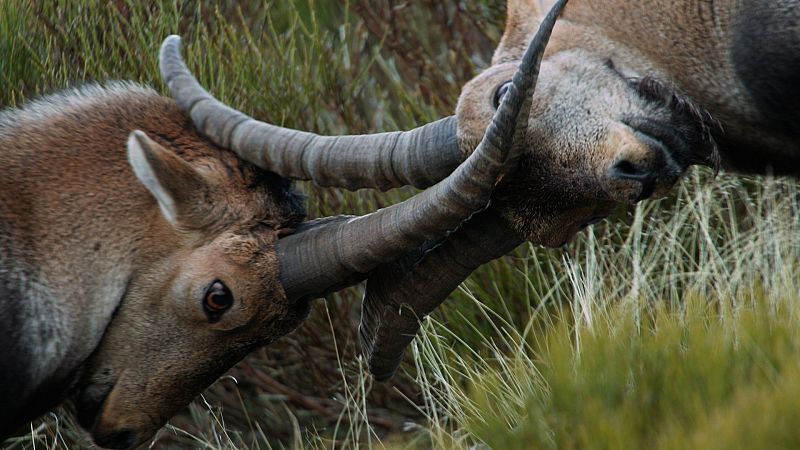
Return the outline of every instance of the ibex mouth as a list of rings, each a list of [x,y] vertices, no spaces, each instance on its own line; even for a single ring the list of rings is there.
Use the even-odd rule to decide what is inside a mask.
[[[649,76],[643,78],[630,80],[633,86],[643,98],[665,105],[672,111],[673,118],[680,127],[668,126],[654,122],[648,123],[644,122],[639,125],[639,130],[655,136],[665,142],[678,145],[670,145],[672,150],[679,150],[672,155],[685,168],[692,164],[698,164],[708,166],[718,173],[721,163],[720,154],[714,135],[723,133],[721,124],[711,113],[669,84]]]
[[[553,236],[558,235],[552,242],[543,242],[542,244],[548,247],[554,248],[565,247],[582,231],[604,220],[610,215],[611,209],[607,207],[600,208],[596,208],[588,214],[584,215],[582,219],[574,221],[569,225],[563,228],[564,232],[559,235],[555,232]]]
[[[102,380],[91,383],[82,390],[75,401],[76,413],[76,418],[79,424],[91,437],[96,447],[102,449],[131,449],[140,442],[136,431],[129,429],[112,430],[111,432],[98,432],[98,427],[104,407],[111,393],[116,385],[115,381]],[[100,377],[106,378],[110,376],[110,371],[106,369]]]
[[[570,226],[565,227],[563,233],[562,233],[554,239],[547,241],[541,243],[546,247],[553,248],[567,248],[574,239],[583,231],[598,223],[607,217],[606,215],[597,215],[582,221],[576,222]]]
[[[76,412],[76,418],[79,425],[89,432],[93,430],[101,413],[106,400],[113,389],[115,385],[115,381],[110,379],[111,375],[111,370],[106,370],[100,376],[101,380],[95,380],[83,388],[81,390],[74,401]]]

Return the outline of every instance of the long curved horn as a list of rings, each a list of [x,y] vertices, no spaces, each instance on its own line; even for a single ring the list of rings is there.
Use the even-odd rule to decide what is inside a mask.
[[[221,103],[204,90],[185,65],[180,52],[181,41],[179,36],[173,35],[165,39],[161,47],[159,61],[161,74],[180,108],[189,114],[196,126],[216,144],[233,150],[242,158],[262,168],[290,178],[310,180],[321,186],[339,187],[353,190],[366,187],[383,190],[406,185],[425,188],[443,179],[463,161],[464,157],[458,148],[456,118],[451,116],[406,132],[390,132],[367,135],[327,136],[285,128],[258,121]]]
[[[281,280],[288,297],[292,299],[323,295],[355,274],[367,274],[381,264],[394,260],[427,240],[442,237],[459,226],[474,213],[487,207],[493,187],[509,163],[514,163],[522,150],[531,102],[544,50],[557,17],[567,0],[561,0],[543,21],[512,80],[509,90],[498,108],[477,149],[446,179],[408,200],[367,215],[342,221],[333,221],[287,237],[278,241],[277,248],[281,269]]]
[[[515,233],[494,209],[490,208],[462,224],[461,228],[431,248],[410,253],[403,259],[381,266],[370,275],[362,304],[362,313],[359,328],[359,340],[370,371],[377,380],[382,381],[392,377],[402,361],[404,350],[417,334],[421,320],[439,306],[457,286],[481,265],[509,252],[522,242],[522,238]],[[564,0],[554,6],[543,23],[553,23],[566,3]],[[537,40],[544,31],[541,27],[525,57],[537,46]]]
[[[399,260],[380,267],[369,276],[363,300],[359,334],[362,352],[368,363],[369,370],[377,380],[383,381],[392,377],[402,361],[404,350],[418,332],[422,319],[436,309],[475,269],[488,262],[506,254],[523,242],[494,208],[490,208],[463,224],[461,228],[442,242],[423,252],[414,252],[405,260]]]

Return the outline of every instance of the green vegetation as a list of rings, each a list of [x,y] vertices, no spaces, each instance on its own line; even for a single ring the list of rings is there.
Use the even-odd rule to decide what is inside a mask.
[[[800,409],[792,396],[800,384],[798,312],[800,286],[799,189],[795,183],[767,179],[749,180],[724,175],[713,181],[697,174],[685,181],[673,198],[639,207],[629,221],[597,227],[560,254],[532,248],[523,256],[522,272],[501,287],[503,260],[479,270],[453,299],[427,328],[425,338],[416,344],[415,360],[428,373],[418,376],[430,412],[427,428],[436,448],[466,448],[479,441],[493,448],[625,449],[796,448],[799,436],[795,426]],[[483,275],[497,269],[494,295],[478,291]]]
[[[529,358],[517,354],[506,362],[511,370],[492,370],[473,385],[471,393],[475,406],[466,419],[466,428],[493,448],[583,449],[588,448],[718,449],[797,448],[800,442],[796,427],[800,412],[795,401],[800,385],[800,362],[796,359],[800,344],[797,317],[785,314],[795,305],[773,305],[764,297],[747,300],[748,305],[722,313],[710,309],[706,297],[689,297],[681,313],[660,306],[652,307],[638,324],[635,318],[641,306],[615,307],[609,316],[592,327],[576,331],[569,322],[561,319],[549,329],[540,331],[542,340]]]
[[[295,333],[250,356],[208,390],[158,434],[154,448],[260,449],[289,447],[494,448],[661,448],[799,448],[800,330],[800,185],[788,180],[753,179],[695,171],[668,200],[651,201],[595,227],[564,249],[549,250],[529,245],[478,270],[423,327],[425,333],[412,345],[400,374],[388,383],[374,383],[364,372],[355,334],[360,289],[352,288],[318,304],[310,320]],[[356,133],[406,128],[452,113],[461,85],[487,63],[502,28],[503,9],[488,1],[459,3],[428,0],[400,4],[359,0],[336,2],[177,2],[0,0],[0,105],[13,106],[38,95],[91,80],[132,79],[165,90],[158,74],[156,56],[161,40],[171,32],[183,35],[189,67],[215,96],[257,117],[288,126],[325,133]],[[309,214],[363,213],[406,197],[411,190],[348,193],[302,185],[309,196]],[[85,444],[68,415],[59,411],[31,425],[31,434],[6,442],[7,448],[83,448]]]

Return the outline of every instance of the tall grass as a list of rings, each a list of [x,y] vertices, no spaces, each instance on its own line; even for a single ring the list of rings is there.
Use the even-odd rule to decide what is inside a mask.
[[[800,386],[798,367],[800,294],[800,225],[798,205],[800,190],[796,182],[766,178],[747,179],[724,175],[715,180],[696,174],[682,184],[674,198],[639,206],[628,223],[608,224],[590,231],[557,259],[530,248],[526,256],[531,268],[545,260],[555,268],[543,274],[538,267],[519,275],[519,288],[529,291],[528,295],[475,295],[468,280],[457,295],[463,303],[447,305],[442,315],[427,325],[425,336],[414,346],[417,365],[431,368],[417,378],[426,395],[430,437],[437,448],[470,448],[480,442],[492,448],[699,448],[797,448],[796,418],[800,417],[800,408],[791,396]],[[523,303],[524,313],[509,313],[509,305]],[[470,333],[467,327],[483,326],[481,333]],[[482,318],[463,314],[474,309]]]
[[[713,179],[703,171],[693,173],[669,199],[649,202],[595,227],[562,250],[548,250],[529,245],[478,270],[425,325],[399,374],[391,383],[374,383],[365,373],[355,338],[360,288],[351,289],[318,303],[310,320],[295,333],[245,359],[158,433],[153,448],[265,449],[270,448],[482,448],[796,448],[798,369],[797,307],[800,251],[800,187],[795,181],[722,175]],[[410,127],[452,113],[460,86],[487,62],[500,33],[503,10],[490,1],[466,2],[313,1],[279,2],[98,1],[70,2],[0,0],[0,105],[13,106],[43,93],[92,80],[133,79],[165,91],[156,67],[156,50],[166,34],[181,33],[189,66],[217,97],[257,117],[280,124],[325,133],[358,133]],[[302,185],[309,196],[310,214],[363,213],[406,197],[411,191],[345,193]],[[58,411],[31,425],[31,433],[4,443],[6,448],[81,448],[87,445],[68,415]]]

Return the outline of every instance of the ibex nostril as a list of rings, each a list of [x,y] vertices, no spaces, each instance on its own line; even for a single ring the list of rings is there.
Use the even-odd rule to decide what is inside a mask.
[[[609,170],[609,175],[613,178],[619,180],[639,182],[640,188],[636,193],[631,196],[631,200],[635,203],[650,197],[654,193],[656,186],[657,173],[650,168],[643,167],[624,159],[615,163]]]
[[[627,160],[620,160],[613,165],[610,169],[610,174],[614,177],[624,179],[629,179],[639,181],[641,181],[647,178],[652,178],[653,176],[651,171]]]

